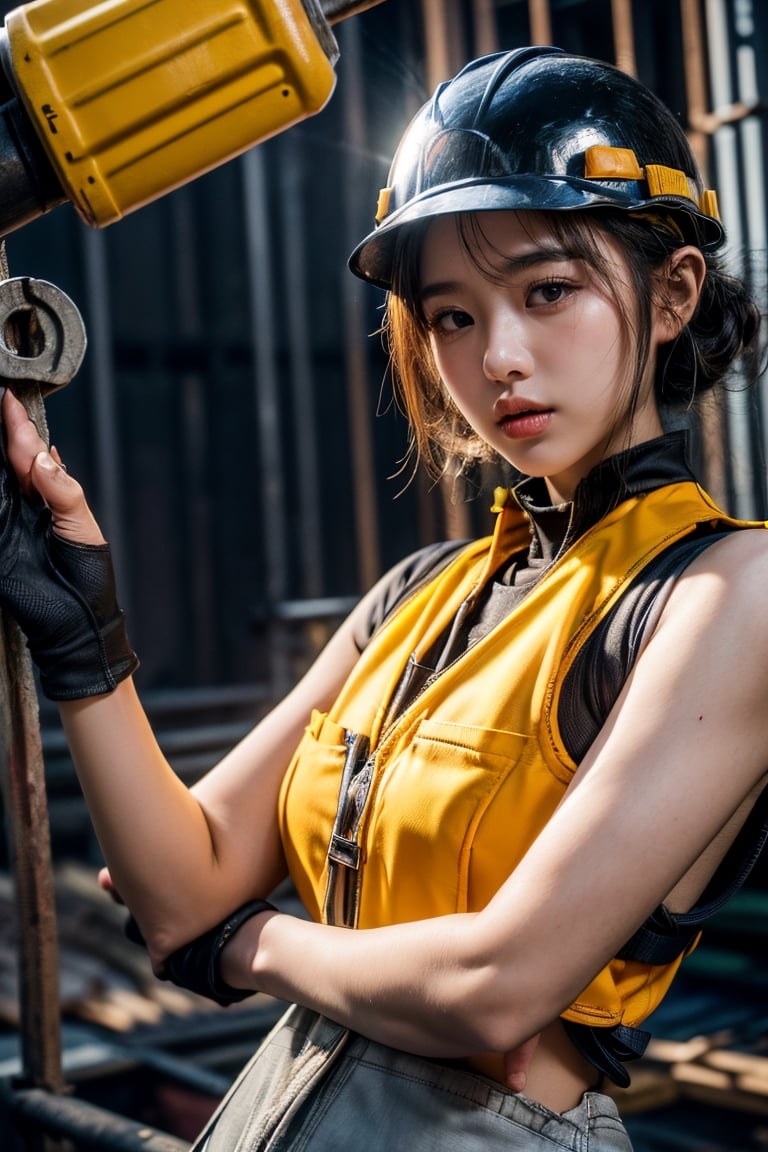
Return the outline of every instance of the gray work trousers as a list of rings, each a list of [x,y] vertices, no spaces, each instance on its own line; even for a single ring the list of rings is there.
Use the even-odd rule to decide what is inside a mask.
[[[294,1007],[279,1021],[234,1084],[191,1152],[398,1152],[558,1152],[632,1152],[631,1143],[613,1100],[599,1092],[587,1092],[578,1106],[560,1115],[479,1075],[432,1062],[368,1040],[308,1010]]]

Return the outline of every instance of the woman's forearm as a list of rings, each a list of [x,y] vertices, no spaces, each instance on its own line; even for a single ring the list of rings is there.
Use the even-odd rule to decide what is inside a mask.
[[[189,790],[169,766],[153,734],[131,681],[126,681],[108,695],[60,705],[63,724],[94,826],[116,887],[140,923],[153,955],[162,957],[212,927],[249,899],[267,897],[286,872],[277,819],[278,796],[283,777],[313,707],[328,705],[358,655],[347,628],[341,628],[300,683],[209,772]]]
[[[508,1051],[535,1035],[554,1014],[545,998],[526,993],[524,967],[516,969],[516,993],[511,997],[507,978],[484,953],[476,931],[478,917],[474,914],[454,915],[418,922],[358,931],[321,925],[278,913],[263,913],[244,925],[223,950],[221,972],[226,981],[236,987],[253,987],[283,1000],[299,1002],[373,1039],[423,1056],[456,1057],[487,1051]]]
[[[200,806],[168,764],[152,732],[131,680],[126,680],[111,694],[60,704],[60,713],[65,733],[98,840],[107,861],[114,885],[148,931],[183,915],[184,902],[204,881],[204,869],[210,866],[214,852],[210,830]]]

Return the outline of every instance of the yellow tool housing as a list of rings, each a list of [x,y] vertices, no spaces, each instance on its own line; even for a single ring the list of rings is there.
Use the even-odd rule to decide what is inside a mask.
[[[321,109],[334,91],[336,43],[315,0],[192,0],[37,0],[11,11],[5,18],[9,49],[20,97],[36,128],[65,191],[89,226],[103,227]]]

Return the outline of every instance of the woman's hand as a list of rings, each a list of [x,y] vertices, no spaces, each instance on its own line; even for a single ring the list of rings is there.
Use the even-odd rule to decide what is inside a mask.
[[[535,1035],[517,1047],[504,1054],[504,1081],[507,1088],[514,1092],[525,1092],[528,1078],[528,1072],[539,1042],[540,1033]]]
[[[32,501],[38,495],[51,512],[51,528],[60,537],[71,542],[89,545],[104,545],[105,541],[100,529],[87,504],[81,486],[67,472],[55,447],[48,450],[22,403],[6,388],[2,398],[2,420],[5,430],[8,460],[12,467],[23,495]]]
[[[29,650],[40,671],[42,690],[52,700],[76,700],[109,693],[136,669],[138,662],[127,640],[123,614],[118,607],[110,551],[86,503],[80,485],[68,476],[59,459],[49,452],[20,402],[7,389],[1,401],[6,443],[0,437],[0,605],[14,617],[27,639]]]

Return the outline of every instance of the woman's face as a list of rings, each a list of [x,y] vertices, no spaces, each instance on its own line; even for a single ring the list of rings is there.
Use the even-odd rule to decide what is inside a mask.
[[[661,324],[654,323],[647,369],[630,420],[630,406],[636,370],[635,351],[616,299],[587,263],[570,255],[552,238],[543,215],[497,211],[478,214],[470,246],[460,233],[456,216],[437,218],[427,230],[421,257],[421,306],[428,325],[433,355],[444,386],[470,426],[523,474],[546,477],[553,501],[571,500],[577,484],[595,464],[610,454],[661,434],[662,428],[653,392],[655,353],[661,338]],[[599,244],[610,270],[612,287],[626,312],[634,315],[627,268],[611,238],[601,237]]]

